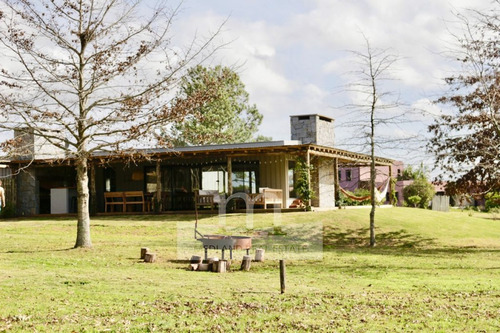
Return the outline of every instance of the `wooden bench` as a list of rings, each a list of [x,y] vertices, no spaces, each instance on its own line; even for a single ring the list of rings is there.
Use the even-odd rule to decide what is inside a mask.
[[[195,192],[195,202],[196,208],[201,207],[209,207],[212,211],[216,205],[220,204],[221,200],[221,196],[217,190],[198,190],[196,191]]]
[[[283,204],[282,197],[282,190],[280,189],[262,188],[258,194],[252,194],[250,198],[251,198],[254,206],[263,206],[264,209],[267,209],[267,205],[279,205],[279,208],[282,208]]]
[[[127,212],[127,206],[138,205],[142,205],[142,211],[145,212],[146,210],[146,204],[143,191],[126,191],[122,192],[104,192],[105,206],[105,212],[108,212],[108,209],[115,207],[122,207],[122,212]]]

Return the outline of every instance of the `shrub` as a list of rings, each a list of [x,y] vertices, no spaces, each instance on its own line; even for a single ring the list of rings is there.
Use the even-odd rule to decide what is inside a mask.
[[[412,196],[411,195],[408,199],[408,202],[414,206],[415,207],[417,207],[420,202],[421,202],[422,198],[420,196],[416,195]]]
[[[490,192],[485,195],[485,200],[486,198],[485,205],[485,210],[488,211],[489,211],[496,208],[500,208],[500,193],[498,192]]]
[[[435,193],[434,187],[425,179],[417,179],[411,184],[405,187],[403,191],[403,195],[405,200],[407,204],[411,204],[409,198],[413,196],[419,196],[421,199],[417,206],[421,208],[427,208],[429,205]]]

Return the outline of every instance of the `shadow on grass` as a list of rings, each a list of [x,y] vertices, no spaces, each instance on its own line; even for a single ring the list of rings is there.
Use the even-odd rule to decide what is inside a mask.
[[[1,253],[14,254],[18,253],[16,254],[22,253],[27,254],[42,253],[61,252],[65,252],[73,250],[79,250],[72,247],[70,248],[60,249],[56,249],[36,250],[8,250]]]
[[[324,228],[323,239],[325,248],[350,248],[369,247],[369,228],[351,229],[343,231],[334,227],[328,226]],[[415,234],[411,234],[402,229],[398,231],[384,232],[376,233],[376,247],[401,248],[410,249],[423,248],[435,245],[435,240],[431,238],[425,238]]]

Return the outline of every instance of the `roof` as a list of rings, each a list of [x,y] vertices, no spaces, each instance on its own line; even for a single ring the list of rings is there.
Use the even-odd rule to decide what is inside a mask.
[[[239,157],[252,155],[265,154],[285,153],[294,154],[308,154],[328,158],[338,158],[338,163],[353,164],[360,164],[367,165],[371,160],[371,156],[330,147],[313,144],[303,144],[297,140],[284,140],[282,141],[256,142],[210,145],[181,147],[169,148],[159,148],[139,149],[119,154],[101,151],[93,154],[92,157],[102,159],[118,159],[125,158],[129,156],[147,156],[151,158],[159,159],[169,157],[184,157],[188,158],[192,157],[225,156]],[[376,157],[376,165],[392,165],[395,160],[380,157]],[[62,160],[58,159],[45,159],[43,160],[35,160],[34,163],[41,164],[53,163]],[[11,161],[11,164],[32,162],[31,161]],[[64,160],[70,161],[74,159],[71,157]]]

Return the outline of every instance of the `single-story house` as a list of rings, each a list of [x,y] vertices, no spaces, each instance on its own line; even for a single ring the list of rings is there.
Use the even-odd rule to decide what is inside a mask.
[[[136,207],[132,205],[123,209],[105,205],[105,193],[139,191],[149,203],[161,192],[161,210],[166,211],[182,211],[194,209],[196,190],[218,191],[227,198],[236,193],[259,194],[266,188],[278,190],[282,208],[288,207],[297,196],[294,190],[295,175],[294,168],[298,158],[311,165],[311,186],[315,194],[311,203],[314,208],[335,208],[335,198],[339,182],[339,164],[368,165],[371,156],[334,148],[334,120],[319,114],[290,116],[291,140],[182,147],[167,149],[150,149],[146,151],[149,158],[132,162],[105,153],[92,156],[89,174],[92,203],[96,213],[127,210],[152,211],[151,204]],[[35,148],[36,155],[29,159],[11,160],[8,164],[12,170],[23,167],[23,171],[15,174],[16,211],[18,215],[30,215],[60,213],[74,213],[76,209],[76,173],[70,158],[61,162],[60,155],[53,158],[44,153],[43,147]],[[386,158],[377,158],[377,165],[392,168],[394,161]],[[35,143],[38,138],[31,138]]]

